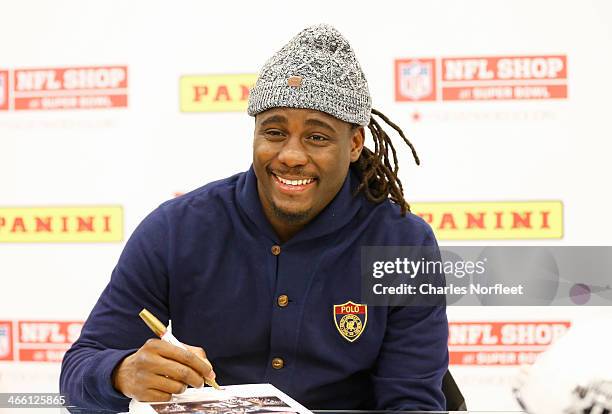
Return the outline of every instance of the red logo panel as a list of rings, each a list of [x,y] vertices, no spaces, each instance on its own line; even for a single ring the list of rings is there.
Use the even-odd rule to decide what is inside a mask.
[[[0,361],[11,361],[14,357],[13,348],[12,321],[0,321]]]
[[[449,348],[451,365],[475,365],[479,366],[502,365],[517,365],[533,363],[536,357],[545,350],[568,330],[571,325],[569,321],[531,321],[527,322],[449,322]]]
[[[61,362],[66,351],[72,343],[78,339],[83,323],[72,321],[19,321],[18,326],[18,335],[19,361],[54,362]]]
[[[53,68],[23,69],[16,69],[13,74],[14,96],[14,110],[20,110],[88,109],[98,109],[120,107],[127,107],[127,98],[128,76],[127,66],[98,66],[96,67]]]
[[[567,71],[567,57],[563,55],[543,55],[537,56],[466,57],[411,59],[399,59],[395,61],[395,91],[396,101],[431,101],[435,100],[450,101],[564,99],[568,98]],[[440,94],[436,95],[436,85],[440,90]]]
[[[5,70],[0,70],[0,110],[9,110],[9,72]]]

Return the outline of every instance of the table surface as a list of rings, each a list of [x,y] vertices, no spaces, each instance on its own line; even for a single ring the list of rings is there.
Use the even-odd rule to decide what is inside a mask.
[[[454,414],[452,413],[461,414],[525,414],[525,411],[397,411],[353,410],[313,410],[313,413],[318,414],[430,414],[435,413]],[[75,407],[71,407],[69,412],[66,408],[60,411],[67,414],[71,413],[84,414],[105,414],[116,413],[112,411],[102,410],[81,409]]]

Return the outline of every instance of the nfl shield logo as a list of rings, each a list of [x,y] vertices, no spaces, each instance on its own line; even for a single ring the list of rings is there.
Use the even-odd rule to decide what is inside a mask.
[[[365,329],[367,322],[367,305],[363,304],[359,304],[349,301],[339,305],[334,305],[333,309],[335,326],[342,337],[348,341],[353,342],[359,338]]]
[[[6,102],[6,98],[7,92],[6,94],[7,83],[5,78],[5,74],[0,72],[0,107],[4,106]]]
[[[6,323],[2,323],[0,326],[0,360],[6,360],[12,358],[12,349],[10,329],[11,329],[10,325]]]
[[[4,70],[0,70],[0,110],[9,110],[9,101],[8,103],[9,97],[9,72]]]
[[[397,100],[407,100],[411,101],[418,100],[435,100],[435,68],[433,59],[424,59],[422,60],[396,61],[396,95]]]

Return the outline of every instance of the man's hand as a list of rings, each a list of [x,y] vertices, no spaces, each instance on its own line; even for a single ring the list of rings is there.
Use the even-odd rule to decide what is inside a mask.
[[[143,401],[168,401],[175,394],[183,393],[189,384],[194,387],[201,387],[204,383],[204,378],[214,379],[215,375],[203,349],[186,345],[189,351],[184,350],[160,339],[150,339],[135,353],[127,357],[115,368],[112,379],[114,388],[128,397]]]

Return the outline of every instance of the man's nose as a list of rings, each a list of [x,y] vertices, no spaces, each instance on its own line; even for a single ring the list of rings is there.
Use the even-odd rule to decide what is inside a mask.
[[[289,167],[292,167],[304,165],[308,162],[308,158],[307,154],[300,137],[289,137],[285,142],[281,150],[278,155],[278,160]]]

